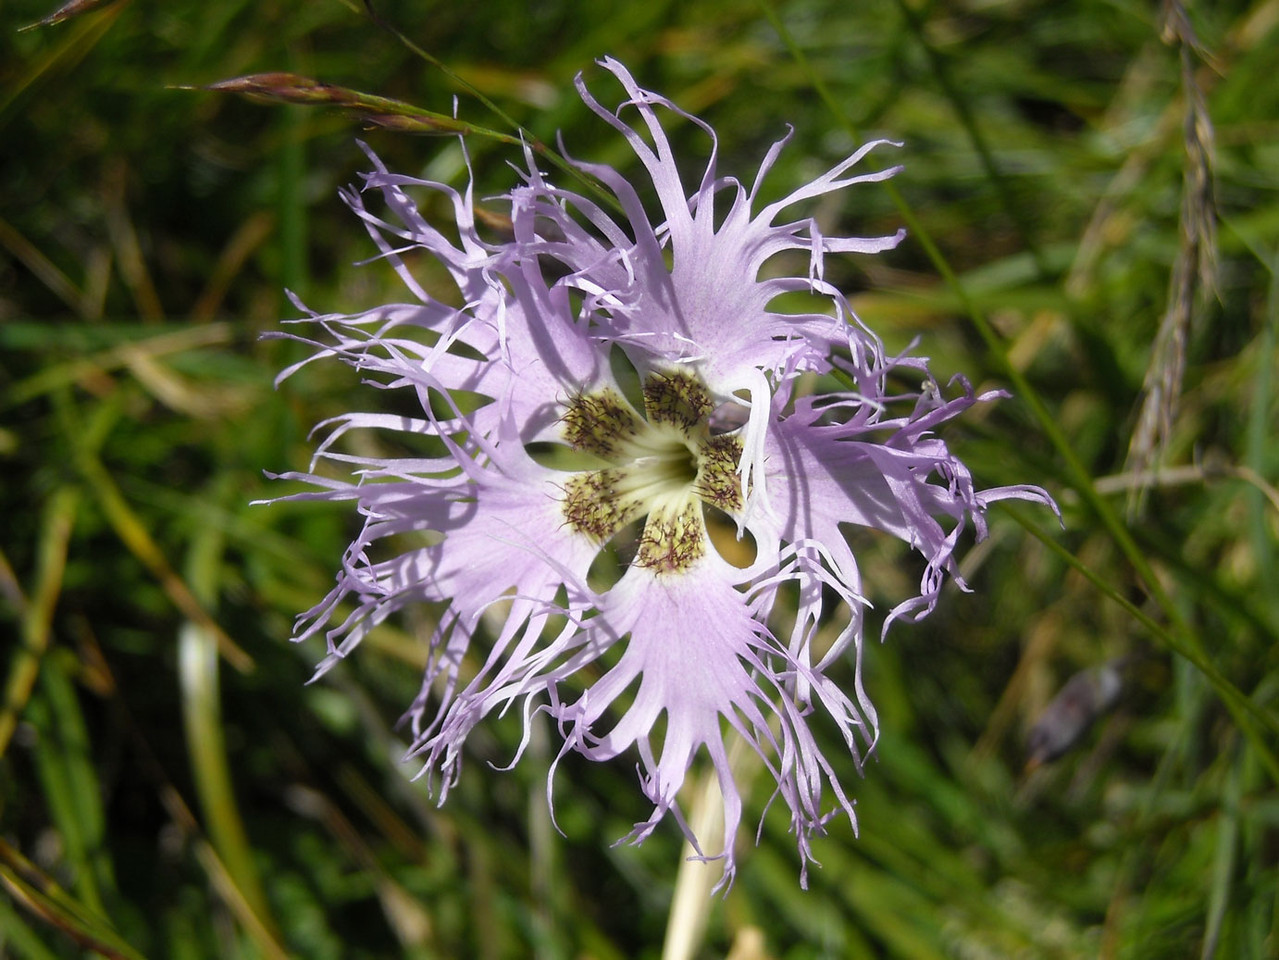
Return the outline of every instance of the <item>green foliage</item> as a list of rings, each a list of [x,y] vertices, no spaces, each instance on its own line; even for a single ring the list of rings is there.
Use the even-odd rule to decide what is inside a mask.
[[[301,356],[297,345],[259,339],[293,313],[285,287],[319,310],[352,309],[401,297],[391,270],[352,266],[374,250],[335,193],[366,162],[353,140],[366,138],[394,170],[463,182],[458,141],[387,129],[395,115],[427,127],[453,115],[471,128],[556,143],[585,160],[634,164],[573,94],[572,77],[605,53],[718,129],[725,170],[749,178],[771,141],[796,128],[764,191],[777,197],[875,134],[905,141],[893,188],[840,195],[818,211],[829,232],[888,233],[906,221],[912,237],[891,256],[830,261],[828,273],[893,350],[918,337],[939,372],[1015,393],[947,433],[985,485],[1038,480],[1060,498],[1064,530],[1025,510],[995,510],[991,537],[965,561],[972,595],[953,590],[923,625],[897,624],[864,662],[885,733],[863,781],[843,771],[857,798],[860,837],[835,820],[804,892],[784,815],[770,809],[727,897],[708,902],[704,957],[1256,957],[1276,955],[1279,637],[1279,415],[1279,208],[1273,3],[1225,2],[1189,12],[1122,2],[956,4],[787,0],[759,8],[731,2],[374,3],[379,16],[430,56],[420,56],[351,0],[87,3],[63,22],[19,32],[52,12],[42,0],[5,5],[0,55],[0,621],[7,661],[0,733],[0,954],[22,957],[549,957],[659,957],[682,847],[673,823],[640,848],[611,846],[646,814],[630,764],[560,763],[553,830],[544,797],[556,731],[538,728],[521,765],[503,773],[521,734],[518,717],[486,723],[471,737],[462,780],[437,809],[394,723],[417,689],[429,612],[374,633],[350,662],[308,687],[319,649],[288,644],[292,617],[326,592],[355,518],[318,504],[250,505],[290,489],[262,474],[306,468],[311,425],[352,407],[354,375],[320,365],[272,390],[275,373]],[[1025,770],[1024,733],[1071,673],[1111,661],[1124,675],[1120,704],[1060,760]],[[1162,323],[1183,307],[1185,375],[1171,430],[1149,449],[1131,449]],[[285,72],[334,84],[365,106],[262,105],[201,88],[233,77]],[[868,536],[855,541],[877,611],[888,610],[920,574],[901,546]],[[476,132],[467,137],[480,198],[509,188],[514,147]],[[1208,221],[1192,215],[1193,145],[1212,134]],[[689,124],[671,128],[686,157],[701,157],[707,138]],[[762,777],[748,807],[752,824],[768,803]],[[1196,98],[1212,126],[1194,131]]]

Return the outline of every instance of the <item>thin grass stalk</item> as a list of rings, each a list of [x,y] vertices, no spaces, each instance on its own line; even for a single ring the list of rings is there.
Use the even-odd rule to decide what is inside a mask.
[[[468,93],[516,133],[519,139],[558,169],[580,184],[599,202],[614,213],[622,213],[621,205],[612,193],[601,188],[593,179],[571,164],[555,150],[537,138],[477,87],[456,73],[441,61],[409,38],[400,30],[377,13],[371,0],[363,0],[363,7],[372,21],[392,36],[410,53],[437,70]],[[348,6],[355,9],[351,0],[346,0]]]
[[[1030,255],[1040,280],[1048,281],[1052,274],[1042,250],[1034,238],[1034,231],[1026,216],[1025,207],[1017,202],[1008,186],[1007,178],[1001,173],[992,151],[967,100],[962,96],[951,77],[942,56],[926,36],[921,18],[906,0],[896,0],[898,9],[920,48],[924,51],[936,82],[949,102],[974,149],[988,180],[992,183],[1005,214],[1014,225],[1024,246]]]
[[[56,490],[46,505],[45,520],[39,542],[35,587],[24,609],[19,611],[22,623],[22,643],[10,662],[0,717],[0,759],[4,756],[21,714],[31,696],[51,635],[53,614],[62,589],[70,537],[74,527],[81,492],[76,486],[63,486]]]

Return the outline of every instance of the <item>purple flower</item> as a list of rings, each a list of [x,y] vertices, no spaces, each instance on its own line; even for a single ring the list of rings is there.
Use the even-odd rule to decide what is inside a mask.
[[[756,208],[760,184],[790,135],[771,146],[750,189],[717,172],[715,131],[636,83],[620,62],[604,60],[627,94],[617,112],[606,109],[577,81],[584,102],[626,140],[644,167],[661,209],[655,225],[634,186],[609,166],[572,161],[611,194],[622,216],[580,192],[552,184],[533,164],[510,195],[511,237],[487,242],[476,228],[471,192],[389,173],[375,156],[363,190],[380,194],[387,218],[370,211],[357,191],[343,195],[414,298],[354,315],[308,315],[323,330],[314,357],[338,356],[380,388],[415,391],[418,416],[352,412],[330,422],[316,456],[354,474],[349,481],[316,472],[290,475],[320,488],[299,498],[356,501],[365,528],[346,552],[335,589],[299,622],[297,640],[325,631],[329,652],[320,672],[351,652],[370,629],[407,605],[428,601],[442,606],[420,695],[410,710],[413,748],[444,799],[458,777],[464,739],[488,714],[514,707],[553,716],[569,750],[599,761],[634,754],[652,813],[626,839],[642,841],[669,810],[696,847],[676,800],[695,755],[704,749],[719,779],[726,829],[725,876],[731,882],[741,805],[724,742],[728,726],[760,754],[789,810],[805,871],[812,837],[841,811],[856,819],[837,772],[845,758],[824,756],[808,726],[814,717],[840,731],[857,769],[877,738],[877,717],[859,679],[865,601],[858,564],[840,524],[880,529],[909,543],[926,561],[919,591],[887,616],[918,619],[933,609],[965,526],[984,536],[986,505],[1010,497],[1052,502],[1033,486],[976,490],[967,469],[934,434],[941,424],[996,393],[978,396],[961,380],[955,399],[943,400],[922,359],[890,358],[823,274],[830,253],[872,254],[895,247],[904,234],[867,239],[824,236],[813,218],[785,219],[801,202],[897,172],[851,173],[878,140],[779,201]],[[710,157],[691,194],[680,178],[658,108],[696,123],[711,139]],[[410,434],[431,455],[382,458],[339,453],[337,441],[354,429]],[[422,287],[402,257],[426,252],[449,270],[458,294],[443,301]],[[453,205],[456,241],[426,223],[405,188],[432,190]],[[792,314],[771,309],[779,295],[798,291],[824,302],[821,312]],[[801,396],[801,373],[836,374],[850,390]],[[762,267],[789,250],[807,255],[804,276],[771,276]],[[847,623],[833,641],[817,638],[833,596],[843,599]],[[888,374],[905,368],[923,386],[915,395],[890,394]],[[851,691],[828,678],[827,667],[846,657],[856,669]]]

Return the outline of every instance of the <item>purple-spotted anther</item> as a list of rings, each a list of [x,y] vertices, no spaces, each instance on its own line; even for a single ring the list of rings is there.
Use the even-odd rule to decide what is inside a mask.
[[[695,757],[704,751],[722,790],[726,836],[724,877],[731,881],[742,802],[729,762],[726,736],[743,738],[763,759],[788,810],[805,872],[812,838],[840,811],[856,821],[837,771],[859,766],[878,736],[876,715],[859,682],[865,597],[846,527],[868,527],[899,537],[923,556],[921,589],[885,617],[919,619],[933,609],[965,526],[984,536],[986,506],[1009,496],[1052,503],[1033,486],[976,490],[967,469],[934,434],[942,424],[981,400],[964,381],[946,401],[921,359],[890,358],[823,274],[828,254],[872,254],[895,247],[902,237],[826,237],[812,218],[784,216],[807,200],[890,177],[894,171],[852,173],[877,140],[779,201],[757,205],[760,183],[789,137],[770,147],[751,188],[718,173],[714,130],[638,84],[620,63],[604,61],[626,92],[617,111],[604,108],[578,79],[581,98],[635,151],[661,210],[652,218],[636,187],[610,166],[571,161],[612,196],[608,203],[544,176],[527,152],[528,173],[509,195],[511,230],[502,241],[482,238],[469,191],[389,173],[373,154],[363,193],[344,194],[413,298],[353,315],[308,315],[317,357],[339,357],[379,387],[414,393],[416,414],[350,413],[330,422],[310,473],[288,475],[320,488],[297,497],[355,501],[365,526],[346,552],[335,589],[299,621],[298,640],[324,631],[330,645],[323,672],[396,610],[427,601],[440,610],[421,692],[410,711],[413,751],[443,799],[457,779],[466,734],[492,712],[518,706],[528,724],[539,710],[553,717],[569,750],[596,760],[635,755],[652,812],[627,838],[642,841],[669,810],[696,846],[676,800]],[[682,181],[658,111],[693,122],[709,136],[709,159],[691,193]],[[338,452],[353,429],[410,435],[421,456]],[[427,223],[407,189],[444,197],[456,221],[455,240]],[[457,290],[428,292],[408,256],[439,260]],[[810,720],[840,732],[849,755],[824,756],[810,730]],[[825,306],[812,313],[778,313],[777,298],[796,291]],[[895,368],[923,386],[913,394],[890,394],[887,377]],[[804,373],[845,388],[813,397],[799,389]],[[827,675],[837,661],[850,679],[846,690]],[[368,193],[380,194],[385,214],[365,207]]]

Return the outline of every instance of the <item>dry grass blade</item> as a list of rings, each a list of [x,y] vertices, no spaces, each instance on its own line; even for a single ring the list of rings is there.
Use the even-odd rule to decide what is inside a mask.
[[[1192,319],[1212,293],[1215,285],[1216,241],[1216,210],[1213,195],[1214,133],[1201,85],[1196,76],[1196,58],[1201,48],[1183,6],[1176,0],[1168,0],[1164,6],[1163,38],[1179,48],[1183,94],[1185,98],[1183,137],[1186,155],[1180,224],[1180,244],[1171,274],[1168,303],[1156,340],[1143,385],[1144,398],[1129,447],[1128,464],[1134,474],[1144,474],[1162,461],[1172,438],[1186,369],[1187,343]],[[1139,487],[1130,501],[1130,511],[1140,511],[1146,487]]]
[[[1258,490],[1269,502],[1275,511],[1279,514],[1279,491],[1255,470],[1246,466],[1235,466],[1224,464],[1196,464],[1179,467],[1138,473],[1130,472],[1099,478],[1096,485],[1098,492],[1104,495],[1145,488],[1204,484],[1218,479],[1229,478],[1242,480]]]
[[[0,402],[0,409],[16,406],[66,385],[96,378],[109,371],[121,367],[136,368],[139,363],[150,362],[161,356],[206,346],[225,344],[232,339],[233,330],[228,323],[214,323],[155,335],[144,340],[121,344],[91,356],[45,367],[37,373],[13,385]]]
[[[269,103],[332,106],[349,111],[365,121],[397,132],[424,135],[480,135],[511,144],[520,144],[518,139],[492,130],[461,121],[447,115],[423,109],[394,99],[373,95],[288,72],[270,72],[239,77],[217,82],[204,88],[211,91],[235,93],[260,102]]]
[[[70,0],[43,18],[18,29],[20,32],[58,24],[94,10],[113,1],[111,0]]]

